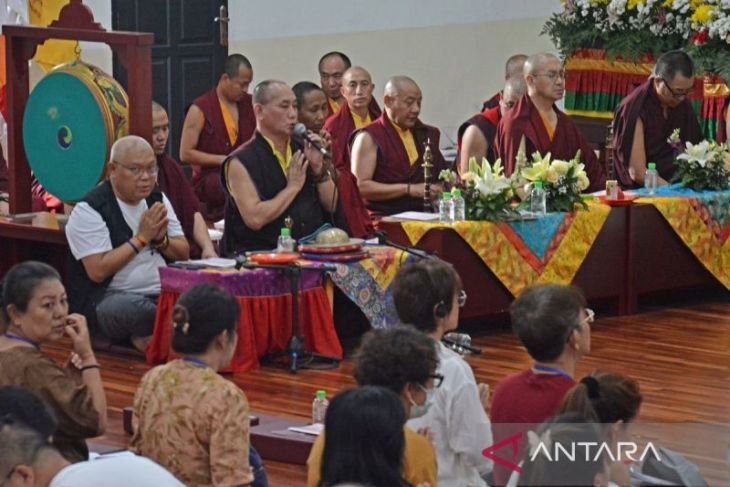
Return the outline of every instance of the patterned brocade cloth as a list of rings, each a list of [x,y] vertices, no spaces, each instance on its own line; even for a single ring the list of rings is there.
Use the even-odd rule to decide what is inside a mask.
[[[392,283],[399,269],[411,261],[414,257],[398,249],[382,246],[367,246],[371,258],[346,264],[336,263],[337,270],[328,274],[332,281],[364,314],[373,328],[388,328],[398,324],[398,319],[392,296]],[[307,266],[317,267],[318,263],[306,261]]]
[[[730,237],[730,190],[695,192],[675,184],[658,188],[653,197],[646,196],[646,190],[639,190],[635,192],[642,196],[639,202],[652,204],[663,216],[681,240],[710,273],[727,288],[730,289]]]
[[[416,245],[427,232],[436,228],[450,228],[460,235],[507,289],[516,297],[529,285],[545,283],[555,283],[570,284],[604,225],[610,211],[610,206],[588,201],[589,210],[570,213],[554,213],[535,220],[503,222],[497,223],[482,221],[463,221],[448,225],[437,223],[415,222],[403,222],[402,226],[412,245]]]
[[[167,364],[153,368],[142,379],[134,401],[135,432],[129,449],[138,454],[149,458],[167,469],[181,481],[190,486],[228,486],[247,485],[254,480],[249,464],[249,406],[245,395],[236,385],[220,376],[211,368],[179,360],[175,360]]]

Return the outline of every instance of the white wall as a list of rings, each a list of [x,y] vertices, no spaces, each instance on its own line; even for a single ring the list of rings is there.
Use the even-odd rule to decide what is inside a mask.
[[[370,71],[376,84],[376,95],[381,101],[383,84],[393,74],[404,74],[413,77],[420,85],[424,94],[423,121],[440,127],[447,134],[453,137],[458,126],[480,108],[483,101],[502,87],[504,62],[509,55],[520,52],[528,54],[553,49],[550,40],[538,35],[547,16],[562,7],[558,0],[229,0],[230,52],[241,52],[248,56],[254,66],[255,82],[270,78],[282,79],[292,84],[303,79],[318,82],[317,61],[326,51],[339,50],[348,54],[355,64],[363,65]],[[111,72],[111,56],[107,47],[83,43],[82,58]],[[106,28],[111,28],[111,0],[84,0],[85,4],[91,7],[97,20]]]

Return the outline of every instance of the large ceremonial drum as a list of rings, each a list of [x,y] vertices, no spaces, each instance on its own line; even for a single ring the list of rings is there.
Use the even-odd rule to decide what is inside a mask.
[[[97,67],[78,61],[58,66],[41,79],[30,95],[25,108],[23,123],[23,141],[28,161],[36,177],[46,190],[63,201],[72,202],[79,200],[100,181],[104,175],[110,149],[113,143],[128,132],[128,96],[119,83]]]

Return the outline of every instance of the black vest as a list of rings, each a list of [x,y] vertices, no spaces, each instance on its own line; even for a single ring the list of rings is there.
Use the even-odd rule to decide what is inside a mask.
[[[224,162],[221,169],[221,181],[226,193],[225,224],[222,253],[229,256],[245,251],[274,249],[277,245],[277,240],[286,217],[290,216],[294,222],[291,232],[292,238],[297,239],[310,234],[324,223],[324,213],[318,197],[316,184],[309,173],[304,185],[292,203],[278,218],[256,231],[247,227],[229,191],[226,176],[229,165],[240,162],[246,169],[258,193],[259,198],[263,201],[272,199],[287,186],[287,180],[269,144],[257,130],[252,139],[229,156]],[[302,149],[302,145],[293,139],[291,143],[292,153]]]
[[[101,283],[96,283],[90,279],[81,261],[76,259],[69,253],[66,283],[70,312],[82,313],[87,319],[90,329],[94,329],[97,323],[96,314],[96,307],[103,297],[113,275]],[[133,237],[133,233],[125,221],[109,179],[89,192],[81,201],[86,203],[101,215],[110,233],[110,237],[113,249],[119,247]],[[162,192],[156,184],[153,191],[146,199],[149,208],[156,202],[162,202]]]

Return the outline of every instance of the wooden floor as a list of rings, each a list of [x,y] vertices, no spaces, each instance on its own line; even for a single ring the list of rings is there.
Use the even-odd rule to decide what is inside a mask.
[[[629,317],[599,317],[592,327],[592,351],[579,365],[578,376],[596,369],[617,371],[640,380],[645,402],[640,415],[640,422],[675,422],[730,423],[730,300],[723,297],[703,304],[653,310]],[[330,394],[354,384],[351,374],[352,363],[347,359],[337,370],[304,370],[295,376],[279,369],[266,367],[230,378],[246,392],[253,411],[307,419],[311,413],[311,401],[316,390],[325,389]],[[129,438],[122,432],[121,409],[132,404],[134,392],[141,375],[150,368],[142,360],[100,354],[111,417],[109,433],[94,442],[125,447]],[[479,337],[474,342],[483,349],[482,355],[469,358],[478,381],[488,383],[493,390],[497,383],[508,374],[525,369],[532,362],[512,334],[504,331]],[[266,462],[271,485],[294,487],[306,485],[306,467],[270,462]],[[725,484],[728,465],[716,463],[703,472],[712,485]],[[730,437],[723,437],[717,442],[724,458]],[[59,359],[66,357],[66,351],[53,346],[48,351]]]

